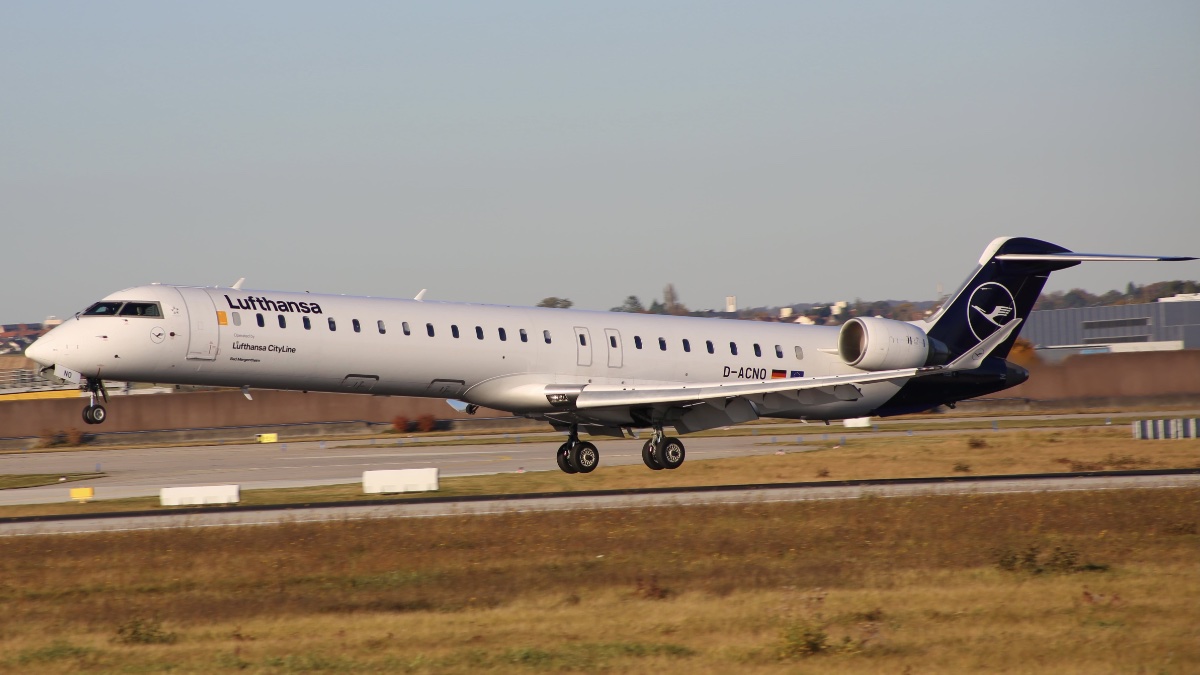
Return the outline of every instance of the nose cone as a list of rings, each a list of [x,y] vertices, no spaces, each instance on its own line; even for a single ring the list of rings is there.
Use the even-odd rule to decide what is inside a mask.
[[[46,337],[42,337],[37,340],[25,350],[25,356],[44,367],[52,366],[54,362],[53,357],[53,350],[49,345]]]

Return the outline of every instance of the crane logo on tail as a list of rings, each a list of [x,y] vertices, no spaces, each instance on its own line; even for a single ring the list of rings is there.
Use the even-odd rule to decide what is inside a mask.
[[[1015,317],[1015,300],[1010,291],[1003,285],[993,282],[987,282],[976,288],[969,299],[967,312],[969,324],[972,332],[977,339],[982,341]]]

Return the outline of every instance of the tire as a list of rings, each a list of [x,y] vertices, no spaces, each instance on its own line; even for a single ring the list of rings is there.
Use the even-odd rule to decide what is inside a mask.
[[[653,442],[649,440],[645,442],[642,448],[642,458],[645,465],[652,470],[662,470],[663,468],[655,457],[653,450]]]
[[[564,473],[571,474],[577,473],[577,469],[571,466],[570,459],[571,444],[565,443],[556,451],[556,459],[559,467]]]
[[[103,406],[97,405],[92,408],[91,416],[95,424],[100,424],[104,422],[107,416],[106,410]]]
[[[685,459],[685,447],[678,438],[670,437],[664,440],[658,451],[655,455],[660,464],[666,469],[675,469],[682,465]]]
[[[591,472],[596,469],[599,463],[599,453],[596,446],[588,442],[582,442],[576,444],[570,451],[570,464],[577,472],[586,474]]]
[[[92,417],[92,412],[93,408],[89,406],[84,408],[82,412],[83,419],[86,424],[91,425],[96,423]]]

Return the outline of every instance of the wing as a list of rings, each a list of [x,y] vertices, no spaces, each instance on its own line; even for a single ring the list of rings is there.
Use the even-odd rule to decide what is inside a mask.
[[[1018,319],[1006,324],[971,350],[944,366],[931,366],[822,377],[756,381],[732,384],[721,382],[659,387],[615,387],[588,385],[581,388],[562,388],[546,387],[547,395],[560,397],[553,403],[570,405],[580,411],[607,407],[664,404],[686,405],[715,400],[770,394],[781,394],[799,399],[799,393],[808,390],[824,390],[843,400],[854,400],[858,395],[849,386],[929,376],[936,374],[978,368],[985,357],[1013,333],[1022,320]]]

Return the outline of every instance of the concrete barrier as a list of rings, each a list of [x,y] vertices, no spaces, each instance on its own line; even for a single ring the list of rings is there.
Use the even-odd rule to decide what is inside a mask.
[[[385,494],[411,492],[435,491],[439,489],[438,468],[427,468],[425,469],[387,470],[364,471],[363,476],[363,488],[365,494]]]
[[[843,420],[843,426],[849,428],[869,428],[872,426],[871,417],[862,417],[858,418],[849,418]]]
[[[238,485],[220,485],[216,486],[199,486],[162,488],[160,492],[161,506],[179,506],[221,504],[237,504],[240,500],[240,490]]]
[[[1200,419],[1194,418],[1177,418],[1179,419],[1137,420],[1132,423],[1133,438],[1140,440],[1176,439],[1200,438]]]

